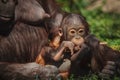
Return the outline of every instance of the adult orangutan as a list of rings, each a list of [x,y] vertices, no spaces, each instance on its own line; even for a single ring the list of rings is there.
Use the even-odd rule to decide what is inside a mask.
[[[15,12],[15,20],[9,33],[9,34],[2,39],[1,38],[0,45],[0,61],[15,62],[27,62],[34,61],[36,57],[38,52],[40,51],[41,47],[45,42],[46,44],[47,38],[47,33],[44,26],[44,22],[40,23],[44,18],[45,16],[48,17],[49,17],[47,13],[45,13],[45,12],[41,5],[35,0],[18,0],[18,4],[16,5]],[[12,0],[8,2],[8,3],[12,3]],[[2,24],[4,24],[3,22]]]
[[[0,30],[2,30],[0,33],[0,38],[1,36],[0,43],[0,62],[1,62],[5,63],[0,65],[7,65],[3,67],[7,67],[8,67],[7,69],[5,68],[3,71],[1,70],[0,79],[2,77],[2,78],[2,80],[6,80],[5,76],[7,77],[13,77],[12,74],[13,73],[18,73],[15,71],[20,70],[16,68],[22,65],[26,66],[28,64],[24,64],[27,63],[34,62],[41,49],[41,48],[48,40],[47,35],[48,37],[48,32],[46,32],[46,29],[44,25],[44,18],[48,18],[50,17],[49,14],[46,13],[40,3],[36,0],[18,0],[18,2],[15,1],[17,0],[0,0],[0,4],[2,4],[0,8]],[[49,66],[48,69],[48,71],[49,73],[43,76],[49,76],[45,79],[52,77],[56,77],[55,76],[51,76],[49,75],[53,73],[49,70]],[[11,70],[9,71],[9,65],[14,65],[11,67],[15,68],[15,70]],[[21,66],[21,68],[26,70],[30,70],[28,67],[28,69]],[[21,70],[21,74],[19,75],[24,75],[23,70]],[[57,72],[56,67],[53,67],[54,70],[55,68],[55,72]],[[39,65],[35,64],[33,64],[37,67]],[[10,80],[15,79],[13,78],[9,78]],[[4,12],[3,8],[4,6],[5,10]],[[6,22],[9,22],[9,24],[6,24]],[[3,68],[2,66],[0,69],[4,69]],[[25,75],[24,77],[28,76],[29,75]],[[13,63],[18,63],[17,65]],[[6,63],[3,62],[8,62],[8,64]],[[32,66],[32,64],[28,65],[31,66]],[[57,75],[57,73],[54,74]],[[33,69],[34,71],[34,66]],[[5,74],[4,71],[6,72]],[[9,5],[9,9],[8,7]],[[37,71],[36,69],[35,71]],[[8,74],[7,72],[8,70]],[[4,74],[2,74],[3,72]],[[8,75],[9,74],[11,75]]]

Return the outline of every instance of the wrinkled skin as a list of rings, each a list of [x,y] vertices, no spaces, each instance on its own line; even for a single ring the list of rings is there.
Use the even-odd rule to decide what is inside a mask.
[[[0,38],[3,36],[7,36],[11,30],[14,18],[15,13],[13,12],[15,12],[15,8],[17,4],[17,0],[0,0]]]
[[[15,7],[17,3],[17,0],[0,0],[0,20],[8,21],[12,19],[14,17]]]
[[[40,65],[33,62],[31,63],[21,64],[13,63],[15,64],[11,63],[0,63],[1,68],[0,69],[1,73],[0,71],[0,80],[42,80],[40,79],[44,80],[53,79],[53,80],[57,80],[61,77],[57,77],[58,72],[59,73],[58,69],[54,66],[50,65],[47,65],[44,67]],[[2,73],[5,72],[4,74]],[[2,68],[3,67],[5,68]],[[5,74],[6,73],[8,74]]]

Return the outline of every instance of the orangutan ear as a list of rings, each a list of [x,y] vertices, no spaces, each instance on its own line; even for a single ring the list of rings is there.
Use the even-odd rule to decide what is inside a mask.
[[[62,36],[63,34],[62,28],[59,28],[59,33],[58,31],[59,36]]]

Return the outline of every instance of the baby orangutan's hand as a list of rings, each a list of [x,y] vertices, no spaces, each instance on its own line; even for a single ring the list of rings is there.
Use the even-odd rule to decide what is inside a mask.
[[[80,46],[75,46],[74,49],[76,51],[80,50]]]
[[[74,43],[73,43],[70,41],[64,41],[62,42],[63,48],[64,46],[66,50],[67,48],[71,51],[71,55],[75,52],[73,51],[74,47]]]

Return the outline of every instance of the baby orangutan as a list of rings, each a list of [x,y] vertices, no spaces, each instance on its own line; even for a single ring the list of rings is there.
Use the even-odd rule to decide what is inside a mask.
[[[48,64],[54,65],[58,67],[60,72],[63,77],[64,77],[64,73],[65,74],[67,75],[70,69],[71,65],[71,61],[72,61],[76,60],[79,54],[81,53],[81,55],[85,54],[88,50],[88,47],[82,43],[84,43],[84,38],[87,34],[85,30],[87,30],[84,26],[79,19],[79,17],[77,21],[76,18],[76,16],[74,17],[73,18],[75,21],[73,22],[69,25],[65,25],[65,26],[69,26],[68,28],[64,29],[65,28],[64,26],[66,19],[64,20],[63,21],[63,25],[62,23],[61,27],[55,25],[55,22],[52,22],[52,28],[50,32],[49,37],[50,41],[48,45],[43,48],[40,53],[40,54],[36,60],[37,63],[45,65]],[[68,22],[72,20],[72,18],[71,19],[68,19]]]
[[[88,65],[89,61],[90,63],[91,57],[92,55],[90,51],[90,47],[94,47],[92,46],[89,47],[86,42],[86,39],[90,44],[93,40],[95,44],[95,46],[99,44],[99,41],[93,36],[89,34],[89,31],[88,24],[82,16],[77,14],[67,14],[62,20],[61,27],[60,25],[56,25],[57,23],[55,21],[51,22],[52,29],[51,27],[50,31],[49,36],[50,41],[48,45],[44,46],[40,53],[41,54],[37,57],[36,62],[43,65],[53,65],[57,66],[60,72],[60,74],[63,78],[67,79],[70,72],[70,74],[80,75],[79,74],[77,71],[78,74],[75,74],[77,73],[73,71],[77,69],[78,69],[79,72],[79,66],[82,69],[80,66],[82,61],[84,66]],[[90,59],[85,63],[84,64],[84,59],[86,59],[86,58]],[[87,38],[85,38],[89,35],[90,40],[87,40]],[[87,66],[89,69],[88,71],[90,71],[90,68]],[[110,70],[107,68],[106,68],[106,69]],[[85,68],[84,70],[86,70]]]

